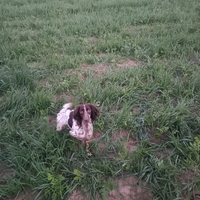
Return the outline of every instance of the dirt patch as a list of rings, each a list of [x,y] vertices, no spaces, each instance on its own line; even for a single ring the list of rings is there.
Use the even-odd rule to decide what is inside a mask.
[[[81,65],[81,72],[88,71],[86,70],[94,72],[95,74],[100,76],[104,75],[105,72],[109,70],[111,71],[115,71],[116,69],[125,68],[130,68],[140,66],[140,63],[136,61],[134,61],[130,59],[129,59],[125,61],[120,61],[120,62],[116,64],[112,63],[112,64],[107,62],[103,63],[97,63],[93,65],[89,65],[84,63],[84,64]],[[103,54],[97,54],[100,56],[106,56]]]
[[[116,156],[116,154],[114,153],[109,153],[107,154],[108,158],[112,159],[110,158],[115,158]]]
[[[127,130],[123,130],[119,131],[114,131],[113,133],[113,137],[109,140],[112,142],[117,141],[115,140],[120,139],[123,143],[124,147],[125,145],[129,151],[130,152],[134,152],[136,150],[137,144],[138,143],[137,139],[133,137],[129,134]]]
[[[88,48],[89,50],[90,48],[94,49],[98,44],[99,38],[94,36],[86,38],[84,40],[84,45],[86,52]]]
[[[72,194],[69,198],[68,200],[84,200],[88,199],[89,195],[86,191],[86,189],[84,189],[84,194],[86,195],[84,195],[79,191],[74,190]]]
[[[65,95],[64,94],[60,95],[57,95],[56,97],[56,101],[58,101],[62,99],[63,99],[67,102],[74,102],[74,97],[69,95]]]
[[[156,156],[159,158],[166,158],[168,154],[172,152],[172,149],[167,149],[163,151],[161,151],[156,153]]]
[[[134,61],[130,59],[129,59],[125,61],[121,61],[121,62],[117,64],[116,63],[117,67],[122,68],[122,67],[127,68],[136,67],[140,65],[140,63],[136,61]]]
[[[196,176],[194,170],[190,169],[188,169],[188,170],[181,174],[180,178],[179,176],[179,181],[181,184],[185,184],[193,182],[196,182]]]
[[[99,64],[90,65],[86,64],[82,64],[81,67],[81,71],[91,71],[98,75],[98,76],[102,76],[105,72],[109,70],[111,66],[110,67],[109,63],[97,63]]]
[[[14,173],[14,171],[10,169],[6,169],[8,168],[6,166],[1,164],[0,167],[0,185],[5,185],[6,183],[6,181],[7,179],[12,177]]]
[[[159,144],[161,144],[166,137],[165,137],[164,133],[159,136],[155,135],[157,134],[154,135],[151,130],[147,129],[148,136],[151,142]]]
[[[137,144],[138,143],[137,139],[133,137],[129,134],[127,130],[122,130],[120,131],[114,131],[112,134],[113,137],[110,140],[110,142],[116,142],[114,141],[119,140],[124,143],[122,144],[125,146],[126,146],[130,153],[134,152],[136,150]],[[98,151],[104,151],[106,149],[106,145],[102,142],[104,141],[99,140],[97,144],[98,144]],[[99,139],[102,135],[101,133],[97,132],[98,133],[94,133],[93,136],[92,140],[95,141]],[[110,158],[111,158],[118,156],[114,153],[109,153],[106,155]],[[95,155],[95,152],[94,153]]]
[[[135,109],[134,108],[132,112],[134,113],[132,114],[139,114],[140,110],[140,108],[136,108]]]
[[[19,194],[18,196],[14,197],[8,197],[3,200],[35,200],[35,199],[38,194],[36,191],[28,190],[30,191],[25,191]],[[40,198],[40,200],[44,200],[44,198]]]
[[[144,24],[146,25],[132,26],[127,27],[123,30],[127,33],[131,34],[135,35],[133,34],[138,34],[143,31],[144,31],[152,32],[155,28],[155,27],[151,25],[148,25]]]
[[[197,181],[197,177],[199,176],[199,172],[195,172],[195,171],[191,169],[187,169],[187,171],[185,171],[177,178],[178,180],[178,182],[180,186],[180,190],[182,190],[180,199],[183,200],[199,200],[200,198],[200,192],[196,186],[194,189],[194,191],[191,191],[191,189],[187,188],[184,187],[186,187],[186,185],[194,183],[194,185]],[[184,188],[185,188],[186,189],[182,189]]]
[[[200,192],[199,191],[195,193],[196,194],[192,196],[191,199],[198,200],[200,200]]]
[[[34,67],[33,68],[35,67],[44,68],[44,63],[42,62],[32,62],[28,63],[29,68],[30,67]]]
[[[127,148],[131,153],[135,151],[137,146],[138,140],[130,135],[127,130],[123,130],[119,131],[117,130],[112,133],[112,139],[111,137],[110,142],[116,142],[114,141],[119,140],[124,143],[122,144],[127,147]],[[99,141],[98,142],[98,150],[102,151],[105,150],[106,146],[101,140]],[[93,136],[92,140],[95,141],[99,139],[102,135],[103,134],[96,132],[98,133],[94,133]],[[110,158],[116,157],[116,154],[114,153],[109,153],[106,155]]]
[[[99,38],[94,36],[92,37],[88,37],[87,40],[89,42],[96,43],[99,39]]]
[[[121,110],[116,110],[112,109],[111,108],[110,113],[116,114],[114,113],[121,113],[122,112],[122,108]]]
[[[94,132],[93,135],[92,140],[96,140],[100,138],[102,135],[102,134],[98,132]]]
[[[143,186],[145,185],[143,181],[142,186],[141,188],[139,185],[139,184],[138,180],[136,176],[130,176],[132,177],[123,178],[118,180],[118,184],[119,188],[115,190],[110,191],[109,195],[107,199],[108,200],[131,200],[135,199],[140,200],[151,200],[153,196],[153,195],[148,192],[146,188],[145,190]]]
[[[193,64],[200,65],[200,58],[199,58],[197,53],[191,53],[188,57],[188,58],[192,63]]]
[[[99,57],[104,57],[109,56],[105,53],[100,53],[95,56]]]
[[[105,150],[106,146],[101,140],[99,141],[98,141],[97,145],[98,143],[98,151],[100,150],[101,151]],[[98,132],[94,132],[93,135],[92,141],[94,141],[94,142],[98,140],[102,135],[102,134]],[[97,153],[97,152],[94,152],[94,154]]]
[[[49,117],[49,127],[51,127],[55,125],[56,123],[56,116],[53,115]]]
[[[140,112],[140,108],[134,108],[132,111],[133,114],[139,114]],[[110,113],[115,113],[113,114],[117,113],[121,113],[122,112],[122,108],[121,110],[116,110],[112,109],[111,108]]]
[[[149,200],[153,199],[153,195],[146,189],[144,188],[145,184],[144,181],[143,183],[142,181],[140,186],[136,176],[129,176],[131,177],[123,178],[114,181],[118,182],[118,188],[115,190],[110,191],[108,197],[107,196],[106,200],[133,200],[135,199],[140,200]],[[83,200],[88,199],[88,193],[84,191],[85,195],[84,197],[81,193],[75,190],[74,190],[72,195],[70,196],[69,200]],[[95,200],[100,200],[98,194]]]

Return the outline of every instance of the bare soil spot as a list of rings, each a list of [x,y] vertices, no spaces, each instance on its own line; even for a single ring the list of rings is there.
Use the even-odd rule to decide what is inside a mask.
[[[200,200],[200,192],[196,192],[195,195],[193,195],[192,199],[196,200]]]
[[[106,146],[101,140],[99,141],[98,142],[98,152],[100,150],[101,151],[105,150]],[[93,136],[92,140],[95,141],[99,139],[102,135],[102,134],[98,132],[94,132],[93,135]],[[95,151],[94,154],[96,153]]]
[[[166,158],[168,154],[172,152],[172,149],[167,149],[163,151],[161,151],[156,153],[156,156],[159,158]]]
[[[18,196],[14,197],[8,197],[3,200],[35,200],[35,199],[38,194],[36,191],[28,190],[30,191],[25,191],[19,194]],[[42,199],[40,198],[42,200],[44,199],[42,197]]]
[[[132,112],[134,113],[132,114],[139,114],[140,110],[140,108],[136,108],[135,109],[134,108]]]
[[[136,67],[140,65],[140,63],[132,60],[130,59],[126,60],[128,61],[124,61],[122,62],[121,60],[121,62],[117,64],[116,63],[117,67],[122,68],[122,67],[127,68]]]
[[[61,100],[59,99],[63,99],[67,102],[74,102],[74,97],[69,95],[61,94],[56,96],[56,101]]]
[[[114,153],[109,153],[107,154],[108,158],[112,159],[110,158],[115,158],[116,156],[116,154]]]
[[[117,141],[115,140],[120,139],[123,143],[123,145],[127,147],[127,148],[130,152],[134,152],[136,150],[137,144],[138,143],[137,139],[133,137],[129,134],[127,130],[123,130],[119,131],[114,131],[113,133],[113,137],[109,140],[112,142]]]
[[[119,188],[115,190],[110,191],[109,195],[107,199],[108,200],[130,200],[134,199],[141,200],[151,200],[153,197],[154,196],[150,193],[149,193],[147,189],[144,189],[144,182],[141,183],[141,187],[140,188],[138,180],[136,176],[129,176],[131,177],[123,178],[122,178],[118,180],[118,184]]]
[[[72,194],[69,198],[68,200],[84,200],[88,199],[89,195],[86,191],[86,189],[84,189],[84,194],[86,195],[84,195],[79,191],[74,190]]]
[[[99,57],[106,57],[108,55],[105,53],[100,53],[95,56]]]
[[[133,137],[129,134],[127,130],[122,130],[120,131],[115,131],[111,134],[114,136],[110,139],[110,142],[116,142],[114,141],[119,140],[124,143],[122,144],[127,147],[127,148],[131,153],[135,151],[137,147],[137,143],[138,143],[137,139]],[[104,141],[100,141],[102,140],[98,141],[98,151],[102,151],[105,150],[106,146],[103,142]],[[93,136],[92,140],[94,141],[98,140],[101,136],[102,134],[98,132],[96,133],[94,133]],[[109,153],[106,155],[110,158],[111,158],[118,156],[114,153]]]
[[[118,188],[115,190],[110,191],[108,197],[107,196],[106,200],[131,200],[135,199],[140,200],[149,200],[153,199],[153,195],[146,189],[144,188],[145,184],[144,182],[141,182],[141,187],[139,184],[138,180],[136,176],[129,176],[131,177],[123,178],[114,181],[118,182]],[[84,197],[82,193],[75,190],[74,190],[72,195],[70,196],[69,200],[83,200],[88,199],[88,194],[85,189],[85,193]],[[95,200],[99,200],[101,199],[98,194]]]
[[[13,175],[14,171],[10,169],[6,169],[8,168],[6,166],[1,164],[0,167],[0,185],[5,185],[6,183],[6,179],[11,178]]]
[[[180,175],[179,180],[181,184],[185,184],[193,182],[196,180],[196,176],[194,170],[190,169],[188,169],[188,170],[181,174],[181,177]]]
[[[97,46],[99,39],[98,37],[92,36],[94,37],[89,37],[84,39],[84,41],[85,49],[90,48],[88,49],[92,48],[93,49]]]
[[[127,32],[134,35],[134,34],[138,34],[143,31],[153,32],[152,31],[154,30],[154,26],[150,25],[141,25],[139,26],[130,26],[126,28],[125,27],[125,32]]]
[[[149,138],[151,142],[159,144],[163,143],[162,142],[165,138],[165,137],[164,133],[159,136],[154,135],[151,131],[152,130],[147,129],[148,135]]]
[[[91,71],[98,75],[98,76],[102,76],[105,72],[109,70],[111,66],[107,63],[97,63],[99,64],[90,65],[86,64],[82,64],[81,67],[81,71]]]
[[[178,181],[180,185],[180,186],[181,191],[185,186],[192,183],[196,183],[197,182],[197,178],[199,174],[199,172],[195,172],[195,171],[191,169],[187,169],[187,171],[185,171],[178,177]],[[196,187],[195,191],[193,191],[183,190],[181,194],[181,198],[183,198],[180,200],[196,200],[200,199],[200,192]]]
[[[100,38],[94,36],[92,37],[88,37],[87,40],[88,41],[93,43],[98,41],[99,39]]]
[[[32,68],[36,67],[43,68],[44,67],[44,63],[42,62],[32,62],[28,63],[29,68],[30,67],[34,67]]]
[[[94,132],[93,137],[92,139],[96,140],[100,138],[102,135],[102,134],[98,132]]]
[[[50,117],[49,115],[49,127],[51,127],[55,125],[56,123],[56,116],[55,115],[51,115]]]
[[[89,65],[84,63],[81,65],[81,72],[90,71],[94,73],[99,76],[103,76],[106,71],[111,70],[109,71],[113,72],[117,69],[124,68],[130,68],[139,66],[140,64],[139,62],[131,60],[132,59],[129,59],[125,61],[120,61],[120,62],[116,64],[112,63],[112,64],[107,62],[103,63],[97,63],[93,65]],[[100,56],[105,55],[103,54],[97,54]]]
[[[142,94],[141,96],[142,98],[146,98],[149,97],[145,94]]]
[[[111,108],[110,113],[116,114],[114,113],[121,113],[122,111],[123,110],[119,110],[112,109]]]
[[[134,108],[132,111],[133,114],[139,114],[140,110],[140,108]],[[113,114],[117,113],[121,113],[123,111],[121,110],[116,110],[112,109],[111,108],[110,113],[115,113]]]
[[[193,64],[200,65],[200,59],[196,53],[191,53],[188,57],[188,58]]]

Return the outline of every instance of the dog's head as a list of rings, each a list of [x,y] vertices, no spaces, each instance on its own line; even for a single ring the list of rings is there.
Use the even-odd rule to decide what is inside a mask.
[[[77,106],[74,110],[74,119],[77,120],[78,125],[82,126],[82,121],[89,122],[92,120],[92,122],[99,116],[99,112],[97,108],[93,105],[89,104],[84,104]]]

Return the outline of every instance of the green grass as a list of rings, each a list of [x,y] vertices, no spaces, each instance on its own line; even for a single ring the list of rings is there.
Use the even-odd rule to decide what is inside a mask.
[[[0,165],[5,165],[14,171],[13,176],[5,180],[6,184],[0,185],[0,198],[4,198],[19,195],[21,191],[34,190],[38,192],[37,198],[42,197],[48,199],[68,199],[75,188],[83,192],[88,191],[89,199],[95,199],[97,194],[105,200],[110,190],[117,188],[114,180],[126,176],[136,175],[139,180],[145,181],[154,199],[172,200],[180,197],[189,198],[200,189],[199,183],[200,147],[199,131],[200,127],[200,32],[200,2],[196,0],[151,0],[95,0],[91,1],[87,0],[0,0],[1,13],[0,22]],[[57,113],[64,103],[72,99],[75,106],[81,103],[90,103],[99,106],[100,116],[94,124],[94,131],[103,134],[98,140],[90,143],[90,150],[96,152],[95,157],[89,158],[83,148],[76,139],[72,138],[66,129],[57,133],[54,125],[49,127],[49,116]],[[124,130],[138,141],[136,151],[131,153],[124,147],[123,142],[119,138],[115,141],[111,142],[114,132]],[[84,70],[84,66],[91,66],[95,64],[94,68],[98,69],[98,64],[106,64],[109,69],[101,77],[92,71]],[[135,60],[139,66],[130,68],[116,68],[116,64],[127,59]],[[180,179],[188,169],[193,170],[197,178],[190,181],[181,182]],[[101,142],[105,144],[105,149],[101,151],[97,145]],[[109,158],[108,153],[115,153],[116,158]],[[139,109],[138,113],[134,113],[133,109]],[[166,149],[171,151],[165,155]],[[160,151],[162,156],[157,156]],[[58,100],[58,96],[64,97]],[[129,137],[123,139],[128,141]]]

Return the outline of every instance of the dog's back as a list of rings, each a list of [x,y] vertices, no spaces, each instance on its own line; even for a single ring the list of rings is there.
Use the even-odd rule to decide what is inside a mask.
[[[69,125],[68,122],[70,115],[70,114],[72,110],[73,109],[70,109],[72,105],[72,103],[66,103],[68,104],[64,104],[63,107],[57,115],[57,126],[56,130],[58,131],[62,130],[62,128],[66,125],[70,126]]]

